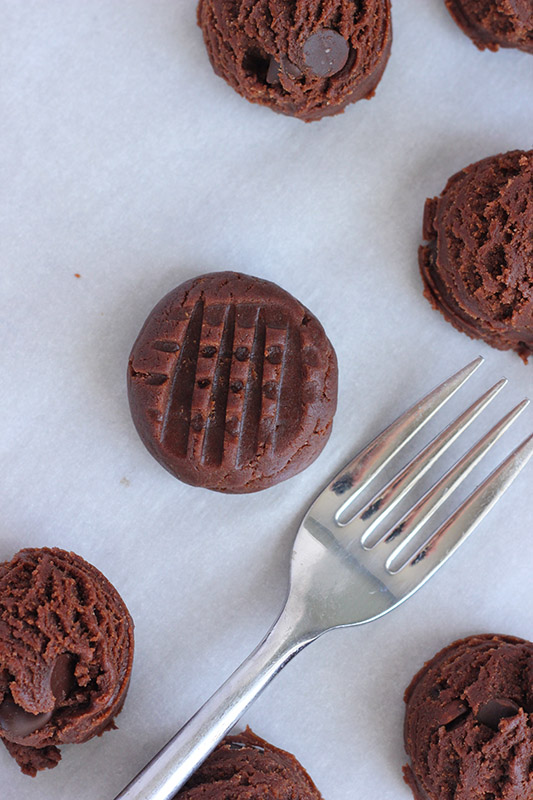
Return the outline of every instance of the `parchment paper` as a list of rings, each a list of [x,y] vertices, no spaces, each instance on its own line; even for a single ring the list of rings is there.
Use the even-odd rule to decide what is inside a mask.
[[[195,19],[195,0],[0,0],[0,67],[1,451],[2,455],[0,559],[8,559],[23,546],[57,546],[76,551],[104,572],[124,597],[136,622],[136,658],[129,696],[115,730],[82,746],[64,746],[61,765],[31,780],[0,747],[0,783],[5,800],[111,800],[256,645],[278,613],[285,592],[291,543],[300,517],[319,488],[362,446],[417,398],[480,353],[487,363],[433,426],[433,432],[504,374],[511,382],[461,449],[532,389],[531,366],[456,332],[423,300],[417,262],[424,199],[440,192],[451,173],[494,152],[532,147],[533,60],[520,51],[479,52],[453,23],[441,0],[394,0],[392,57],[374,99],[350,106],[343,115],[307,125],[244,101],[212,72]],[[304,473],[269,490],[250,496],[224,496],[183,485],[166,473],[144,449],[131,423],[124,387],[128,352],[147,314],[162,295],[192,275],[229,268],[272,279],[294,294],[320,318],[337,351],[340,371],[339,405],[332,437],[320,458]],[[403,691],[416,670],[442,646],[469,633],[498,632],[533,638],[531,466],[448,565],[403,607],[371,625],[329,633],[291,662],[241,721],[300,759],[327,800],[408,800],[411,794],[401,779]],[[480,478],[533,428],[529,409],[477,474]]]

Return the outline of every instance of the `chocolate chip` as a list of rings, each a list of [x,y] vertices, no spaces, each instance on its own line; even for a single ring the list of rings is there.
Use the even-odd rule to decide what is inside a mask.
[[[302,77],[302,70],[295,64],[288,59],[287,56],[281,55],[279,62],[271,56],[266,76],[266,82],[272,85],[280,84],[280,72],[282,72],[289,77],[296,80]]]
[[[271,345],[267,350],[266,356],[266,360],[270,363],[274,365],[281,364],[283,357],[283,352],[282,348],[278,345]]]
[[[14,701],[9,692],[0,704],[0,728],[11,735],[18,737],[25,737],[39,730],[47,724],[52,717],[53,710],[45,712],[34,714],[25,710]],[[76,685],[74,674],[75,659],[72,655],[65,653],[58,656],[49,674],[50,687],[55,699],[55,709],[65,700]]]
[[[320,29],[311,35],[303,46],[303,53],[305,66],[318,77],[329,77],[339,72],[346,64],[349,53],[349,45],[343,37],[335,31],[330,29]]]
[[[233,393],[237,393],[241,391],[242,390],[244,385],[242,381],[240,380],[235,380],[230,386],[230,388]]]
[[[453,700],[436,709],[435,714],[438,725],[440,726],[444,725],[447,730],[453,730],[468,716],[469,710],[467,706],[458,700]]]
[[[289,60],[286,56],[282,56],[280,60],[281,62],[281,67],[282,71],[292,78],[299,79],[303,74],[300,68],[295,64]]]
[[[266,78],[266,82],[272,85],[279,84],[280,82],[279,74],[280,68],[280,64],[271,56],[267,71]]]
[[[207,345],[202,348],[200,353],[203,358],[212,358],[216,353],[216,348],[215,346]]]
[[[515,716],[519,712],[519,707],[513,700],[506,698],[493,698],[479,708],[476,717],[479,722],[491,728],[497,732],[501,719]]]
[[[16,737],[24,737],[42,728],[52,717],[52,711],[35,714],[26,711],[12,700],[11,696],[6,696],[0,705],[0,728],[4,731]]]
[[[197,381],[197,384],[199,388],[206,388],[211,384],[211,380],[208,378],[202,378]]]
[[[57,706],[65,700],[76,685],[74,674],[75,659],[72,655],[65,653],[58,656],[52,669],[50,677],[50,687],[55,698]]]
[[[235,353],[235,357],[237,360],[242,362],[247,360],[249,357],[249,350],[246,346],[241,346],[236,348]]]

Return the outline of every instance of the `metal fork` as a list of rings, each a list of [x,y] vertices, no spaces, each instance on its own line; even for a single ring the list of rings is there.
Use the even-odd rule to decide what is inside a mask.
[[[530,402],[526,398],[496,424],[401,518],[383,531],[381,523],[443,453],[494,398],[507,381],[503,379],[485,393],[416,456],[364,506],[354,511],[354,502],[370,482],[476,370],[484,360],[480,357],[456,373],[402,415],[348,463],[314,500],[301,523],[292,552],[290,588],[284,608],[273,626],[253,653],[120,794],[114,800],[170,800],[274,676],[300,650],[328,630],[370,622],[397,607],[426,582],[471,533],[533,455],[533,435],[529,436],[461,505],[437,530],[422,531],[428,519],[471,471]]]

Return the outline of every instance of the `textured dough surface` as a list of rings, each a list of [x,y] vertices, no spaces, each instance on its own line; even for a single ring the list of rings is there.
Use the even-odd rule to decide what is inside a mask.
[[[128,394],[133,419],[139,435],[151,454],[171,473],[186,483],[219,491],[242,493],[261,490],[301,471],[317,457],[329,437],[337,398],[337,365],[335,353],[319,321],[301,303],[274,283],[239,273],[218,271],[188,281],[166,295],[152,310],[133,346],[128,368]]]
[[[341,112],[349,102],[372,97],[384,71],[391,49],[392,33],[389,0],[200,0],[198,7],[198,22],[202,29],[209,57],[215,72],[247,99],[270,107],[276,111],[310,121]],[[306,44],[314,34],[332,30],[344,39],[350,49],[347,61],[333,74],[324,77],[310,69],[305,57]],[[278,74],[272,74],[272,65],[280,66]]]
[[[133,655],[133,623],[126,607],[115,589],[97,569],[75,554],[58,549],[34,548],[22,550],[10,561],[0,564],[0,737],[25,774],[34,775],[37,770],[55,766],[61,757],[57,745],[83,742],[113,726],[113,718],[121,710],[129,684]]]
[[[182,800],[322,800],[321,796],[310,778],[294,756],[275,747],[257,736],[248,728],[243,733],[226,737],[180,792],[175,796]]]
[[[502,47],[517,48],[533,54],[533,0],[445,0],[448,10],[461,29],[469,36],[479,49],[487,49],[495,51]]]
[[[406,782],[410,785],[416,800],[533,800],[533,643],[510,636],[487,634],[473,636],[454,642],[434,656],[415,676],[406,692],[405,744],[411,765],[404,768]]]
[[[439,197],[427,200],[424,213],[423,236],[429,241],[419,249],[419,262],[427,299],[458,329],[499,349],[512,349],[526,361],[533,348],[533,152],[517,150],[483,159],[465,168],[452,177]]]

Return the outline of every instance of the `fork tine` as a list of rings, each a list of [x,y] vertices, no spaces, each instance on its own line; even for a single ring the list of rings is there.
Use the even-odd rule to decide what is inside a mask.
[[[334,519],[339,520],[344,511],[389,462],[461,386],[465,383],[484,361],[483,357],[478,357],[429,393],[399,417],[361,451],[333,480],[327,488],[338,497],[346,494],[346,499],[338,509]]]
[[[376,545],[382,538],[368,542],[373,531],[427,472],[443,454],[492,401],[506,384],[507,380],[503,379],[486,392],[465,411],[451,423],[424,448],[404,467],[357,513],[357,517],[345,523],[337,520],[337,524],[348,525],[357,539],[357,529],[364,530],[361,540],[365,547],[370,548]]]
[[[533,433],[517,447],[474,491],[464,502],[420,547],[406,563],[391,574],[402,582],[402,589],[407,593],[415,590],[429,579],[468,537],[509,487],[533,455]]]
[[[430,518],[461,484],[493,446],[516,420],[529,404],[529,400],[525,399],[507,414],[460,459],[452,466],[398,522],[395,526],[384,533],[380,539],[389,542],[401,534],[402,540],[388,557],[386,567],[394,572],[394,566],[401,554]]]

